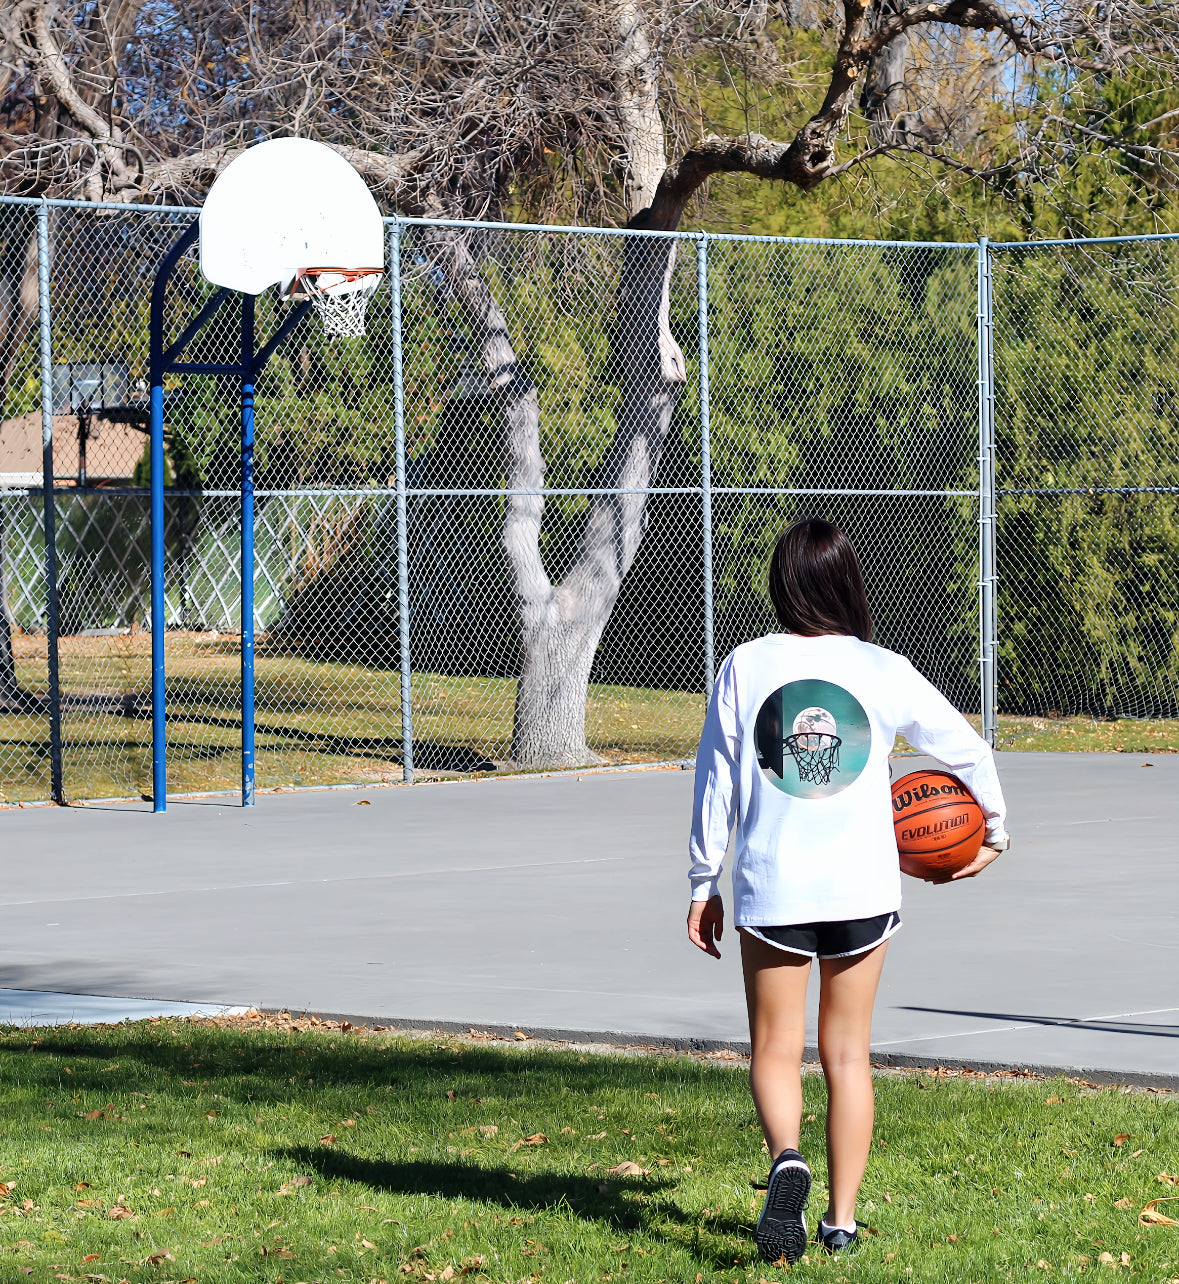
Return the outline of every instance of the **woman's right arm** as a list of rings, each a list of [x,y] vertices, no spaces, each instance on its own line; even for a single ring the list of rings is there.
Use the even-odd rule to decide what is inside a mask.
[[[722,664],[711,695],[696,759],[692,829],[690,843],[692,900],[707,902],[719,894],[719,879],[735,817],[740,767],[740,748],[732,656]]]
[[[915,669],[909,662],[905,661],[908,670],[906,688],[902,695],[908,721],[897,729],[915,748],[938,760],[970,790],[982,808],[987,823],[985,844],[998,852],[1006,849],[1009,841],[1006,829],[1006,806],[991,749],[939,690]]]

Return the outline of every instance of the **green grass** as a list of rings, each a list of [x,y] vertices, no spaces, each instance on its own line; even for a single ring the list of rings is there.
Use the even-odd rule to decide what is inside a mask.
[[[386,782],[400,779],[400,679],[395,671],[268,651],[263,645],[257,656],[257,781],[259,788]],[[139,693],[138,717],[67,706],[63,714],[64,768],[66,795],[75,799],[145,795],[151,790],[150,724],[146,694],[150,689],[150,638],[142,634],[111,638],[62,638],[61,685],[69,693]],[[169,635],[169,788],[174,794],[240,788],[239,644],[236,637],[173,633]],[[509,756],[516,685],[515,679],[420,672],[413,674],[414,729],[418,767],[468,770],[480,758],[506,765]],[[704,710],[702,693],[593,684],[587,702],[587,739],[606,763],[621,764],[684,759],[694,754]],[[1084,718],[999,717],[1000,748],[1084,751],[1179,752],[1179,720],[1100,722]],[[47,717],[0,713],[0,804],[48,798],[50,771]],[[32,690],[45,689],[44,637],[16,636],[19,681]]]
[[[786,1276],[758,1262],[750,1234],[761,1198],[750,1186],[768,1167],[741,1066],[684,1057],[604,1056],[573,1051],[206,1023],[151,1021],[119,1027],[0,1032],[0,1180],[15,1184],[0,1206],[0,1279],[196,1280],[201,1284],[453,1279],[601,1284],[611,1281],[758,1281]],[[1179,1230],[1137,1224],[1144,1203],[1179,1191],[1156,1178],[1179,1169],[1179,1100],[1095,1089],[1066,1080],[991,1081],[915,1073],[878,1078],[878,1132],[858,1214],[876,1230],[857,1257],[834,1260],[810,1253],[791,1278],[837,1281],[1022,1281],[1120,1277],[1162,1282],[1179,1276]],[[803,1147],[816,1169],[812,1216],[822,1211],[824,1099],[820,1079],[807,1076]],[[608,1172],[627,1160],[648,1172],[629,1176]],[[1102,1252],[1120,1264],[1099,1267]]]

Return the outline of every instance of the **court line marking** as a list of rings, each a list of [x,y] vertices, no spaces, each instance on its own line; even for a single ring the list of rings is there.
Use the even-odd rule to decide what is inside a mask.
[[[1037,1022],[1026,1022],[1004,1026],[993,1026],[972,1030],[917,1036],[872,1043],[873,1049],[901,1044],[923,1042],[1029,1029],[1070,1029],[1081,1023],[1120,1020],[1142,1015],[1154,1015],[1179,1012],[1179,1008],[1169,1008],[1144,1010],[1089,1017],[1063,1018],[1048,1025]],[[1126,1035],[1127,1031],[1107,1031],[1111,1033]]]
[[[567,867],[623,861],[629,858],[621,855],[613,857],[587,858],[581,860],[526,862],[446,869],[426,869],[352,875],[335,878],[310,878],[248,883],[169,888],[151,891],[131,891],[81,896],[8,901],[0,900],[1,908],[49,904],[87,903],[100,900],[130,899],[183,894],[265,889],[285,886],[339,884],[360,881],[375,881],[435,875],[455,875],[537,868]]]

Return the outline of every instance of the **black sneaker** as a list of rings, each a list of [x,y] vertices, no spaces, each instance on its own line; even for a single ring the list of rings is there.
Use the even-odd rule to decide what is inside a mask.
[[[837,1227],[829,1227],[821,1220],[816,1235],[816,1242],[823,1248],[832,1254],[839,1253],[849,1254],[855,1252],[859,1245],[858,1227],[865,1224],[857,1221],[856,1229],[848,1230]]]
[[[804,1210],[811,1186],[811,1172],[798,1150],[787,1149],[778,1156],[771,1169],[764,1206],[756,1230],[756,1240],[761,1257],[768,1262],[776,1262],[783,1258],[790,1264],[801,1258],[806,1249],[807,1233]]]

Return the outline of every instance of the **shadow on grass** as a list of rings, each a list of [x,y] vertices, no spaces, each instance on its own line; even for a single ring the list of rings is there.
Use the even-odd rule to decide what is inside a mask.
[[[166,1021],[132,1023],[112,1029],[76,1027],[11,1031],[0,1045],[6,1055],[68,1056],[72,1059],[74,1087],[104,1089],[111,1081],[103,1069],[117,1050],[124,1086],[137,1088],[136,1071],[150,1077],[161,1072],[188,1081],[196,1068],[203,1083],[229,1100],[257,1102],[290,1100],[294,1081],[330,1086],[334,1092],[357,1089],[394,1090],[404,1099],[436,1104],[441,1095],[444,1109],[463,1110],[475,1099],[493,1095],[512,1101],[534,1092],[593,1094],[605,1089],[651,1089],[653,1084],[700,1083],[717,1069],[676,1058],[649,1061],[645,1058],[584,1058],[563,1050],[487,1047],[423,1040],[389,1042],[334,1030],[303,1032],[270,1027],[243,1031],[212,1026],[184,1026],[182,1040]],[[21,989],[45,988],[40,974],[12,966],[0,968],[0,985]],[[87,987],[89,992],[127,992],[131,987],[125,977],[115,985]],[[47,1073],[56,1081],[57,1070],[47,1066]]]
[[[328,1179],[346,1179],[385,1193],[476,1200],[512,1209],[549,1210],[565,1206],[577,1215],[633,1230],[646,1229],[649,1218],[626,1194],[649,1195],[672,1188],[673,1181],[608,1179],[559,1172],[519,1173],[504,1168],[435,1161],[394,1162],[368,1159],[321,1147],[300,1147],[270,1152]],[[661,1201],[660,1213],[665,1216],[672,1210]]]
[[[728,1269],[733,1260],[731,1247],[701,1243],[701,1231],[744,1238],[751,1234],[751,1226],[725,1217],[710,1217],[706,1226],[700,1216],[684,1212],[669,1195],[676,1185],[672,1180],[607,1178],[558,1172],[518,1173],[505,1168],[432,1161],[395,1162],[369,1159],[321,1147],[298,1147],[270,1152],[276,1158],[283,1158],[326,1179],[343,1179],[361,1184],[376,1192],[478,1201],[511,1210],[554,1211],[564,1207],[577,1217],[628,1232],[640,1232],[677,1243],[703,1261],[712,1261],[715,1269]],[[667,1235],[668,1222],[682,1228],[681,1235]]]

